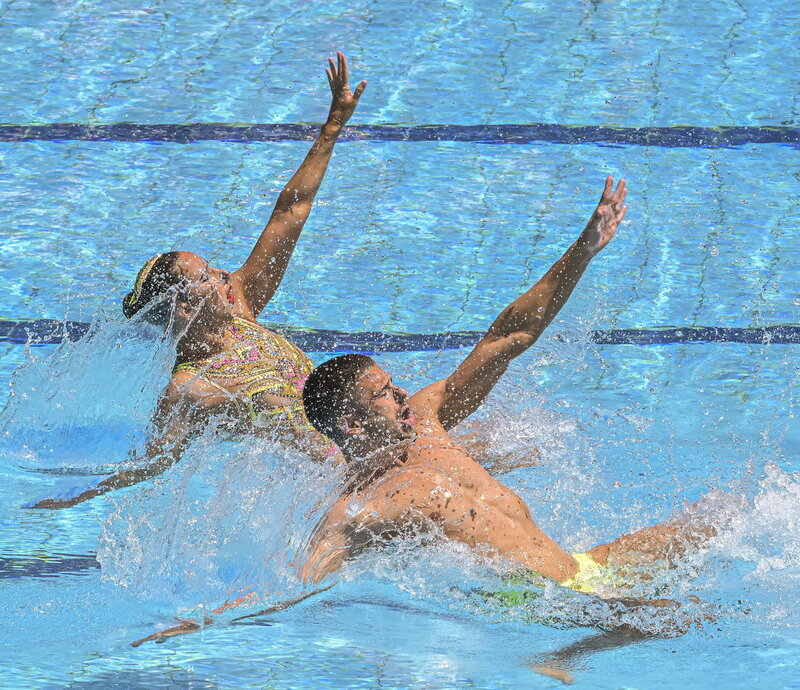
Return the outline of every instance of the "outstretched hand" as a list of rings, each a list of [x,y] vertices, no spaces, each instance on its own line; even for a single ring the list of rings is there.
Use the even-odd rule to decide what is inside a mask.
[[[616,190],[612,193],[614,179],[610,175],[606,180],[604,190],[599,203],[582,234],[581,239],[582,244],[594,255],[603,249],[613,237],[627,210],[624,200],[627,192],[625,180],[621,179],[618,184]]]
[[[332,94],[332,102],[327,120],[332,120],[343,126],[351,117],[367,84],[366,80],[360,81],[354,92],[351,92],[349,82],[349,70],[346,57],[342,52],[338,50],[336,64],[333,59],[329,57],[329,66],[326,71]]]

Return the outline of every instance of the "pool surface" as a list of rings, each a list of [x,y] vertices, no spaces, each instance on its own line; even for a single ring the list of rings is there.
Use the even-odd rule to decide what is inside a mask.
[[[0,687],[193,688],[507,688],[560,686],[531,668],[546,663],[569,670],[578,688],[800,687],[800,240],[800,6],[791,2],[473,2],[254,2],[40,2],[0,1],[0,159],[4,224],[0,268],[0,626]],[[670,617],[634,620],[659,636],[620,642],[600,631],[609,610],[552,588],[517,611],[493,611],[476,592],[499,585],[497,570],[457,545],[410,540],[355,560],[334,587],[289,609],[134,649],[128,643],[252,590],[260,592],[247,614],[300,594],[291,561],[335,488],[336,475],[272,444],[208,433],[194,443],[180,464],[156,480],[61,512],[38,512],[21,506],[107,472],[143,447],[148,420],[172,365],[170,350],[142,327],[124,322],[119,304],[144,260],[157,251],[187,248],[226,268],[240,266],[328,108],[325,59],[338,48],[347,52],[353,77],[370,83],[337,149],[284,282],[261,321],[297,333],[317,363],[340,348],[368,350],[412,390],[449,373],[469,351],[463,346],[551,265],[580,232],[609,174],[628,179],[630,210],[615,239],[593,264],[545,337],[515,363],[477,417],[492,456],[510,457],[499,476],[527,501],[538,524],[569,550],[583,550],[686,509],[695,502],[721,526],[717,538],[645,587],[643,595],[667,593],[688,615],[710,613],[713,620],[675,637]],[[42,319],[71,324],[82,337],[65,338]]]

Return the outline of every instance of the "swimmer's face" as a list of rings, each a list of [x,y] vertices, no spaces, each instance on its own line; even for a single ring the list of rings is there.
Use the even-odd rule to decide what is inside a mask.
[[[357,398],[363,411],[360,420],[363,432],[372,443],[379,445],[394,443],[414,436],[415,432],[416,419],[408,404],[409,395],[406,391],[393,383],[391,376],[377,365],[372,365],[362,373],[357,382]]]
[[[227,316],[235,303],[234,290],[231,276],[229,272],[211,267],[205,259],[191,252],[181,252],[174,270],[178,271],[188,284],[188,307],[203,318],[215,318]]]

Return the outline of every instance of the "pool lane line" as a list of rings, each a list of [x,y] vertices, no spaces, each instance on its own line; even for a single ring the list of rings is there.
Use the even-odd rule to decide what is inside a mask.
[[[91,571],[100,569],[101,565],[94,554],[49,554],[41,556],[28,556],[24,557],[0,556],[0,579],[17,579],[27,577],[47,578],[59,576],[65,574],[86,574]]]
[[[441,124],[407,125],[395,124],[371,124],[345,126],[339,141],[416,142],[438,141],[495,144],[599,144],[689,148],[734,147],[749,144],[785,144],[800,147],[800,127],[782,126],[735,126],[701,127],[697,126],[633,127],[532,123],[475,125]],[[236,143],[298,141],[313,140],[318,134],[320,125],[303,123],[265,123],[255,124],[205,123],[173,124],[124,123],[100,124],[70,123],[48,123],[44,124],[0,124],[0,143],[40,141],[74,141],[189,144],[204,141],[222,141]]]
[[[306,329],[288,326],[270,325],[271,329],[286,336],[302,349],[311,352],[356,352],[366,354],[421,351],[440,351],[474,346],[483,336],[483,331],[446,332],[427,334],[396,334],[373,331],[349,333],[344,331],[321,329]],[[597,330],[589,331],[585,336],[592,342],[599,345],[639,345],[644,346],[695,343],[732,343],[765,345],[776,344],[800,344],[800,325],[774,325],[761,327],[738,328],[732,327],[676,327]],[[59,344],[65,340],[78,340],[89,331],[90,324],[81,322],[40,319],[23,321],[0,319],[0,342],[38,346]],[[557,334],[556,338],[563,339],[563,335]]]

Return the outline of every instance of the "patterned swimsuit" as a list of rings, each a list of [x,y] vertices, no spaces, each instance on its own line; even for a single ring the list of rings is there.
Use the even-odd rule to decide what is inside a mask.
[[[313,429],[305,415],[302,403],[302,388],[314,366],[305,353],[280,335],[269,331],[258,324],[235,316],[234,323],[228,330],[236,342],[232,347],[207,360],[180,363],[174,368],[173,375],[179,372],[188,372],[196,375],[228,394],[240,391],[244,393],[247,410],[253,423],[258,426],[280,426],[289,425],[297,431],[308,431]],[[253,398],[261,393],[286,399],[286,403],[279,406],[256,406]]]

